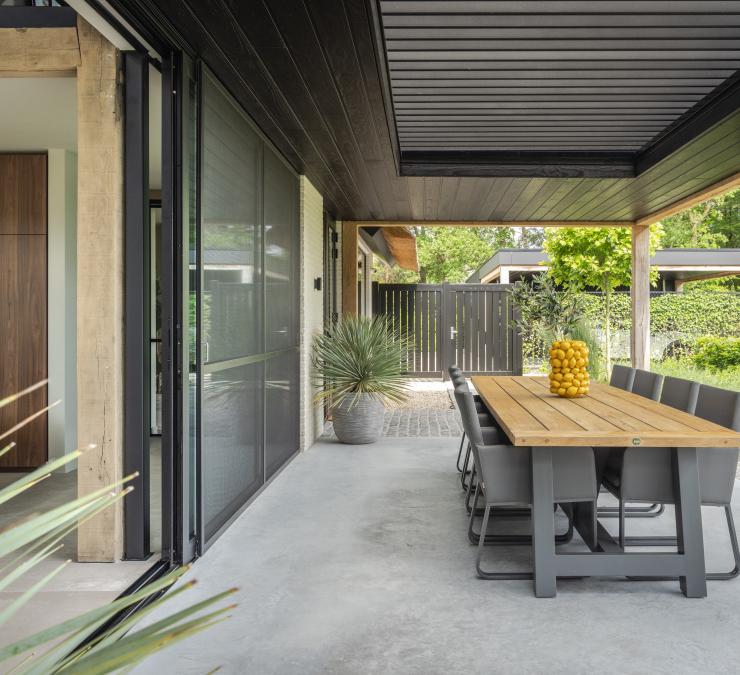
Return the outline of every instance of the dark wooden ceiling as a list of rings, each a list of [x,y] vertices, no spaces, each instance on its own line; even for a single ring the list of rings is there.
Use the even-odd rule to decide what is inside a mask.
[[[740,97],[736,86],[715,97],[718,102],[685,119],[678,108],[656,120],[639,115],[640,134],[659,134],[632,166],[638,177],[604,178],[554,172],[543,177],[529,166],[512,166],[510,174],[479,178],[486,169],[469,164],[463,168],[439,158],[440,171],[462,175],[400,176],[398,137],[387,85],[387,73],[377,26],[379,14],[375,0],[248,0],[160,0],[153,9],[178,29],[298,171],[306,174],[322,193],[328,210],[338,219],[375,220],[633,220],[673,202],[740,170]],[[658,7],[688,11],[697,2],[475,2],[489,22],[493,5],[505,24],[523,4],[541,9],[530,14],[533,26],[555,5],[580,6],[570,20],[576,27],[588,13],[608,11],[614,20],[628,25],[636,41],[648,5],[655,16]],[[599,60],[599,65],[611,67],[613,80],[600,82],[608,96],[622,95],[643,112],[645,101],[633,100],[634,93],[643,84],[647,96],[676,96],[658,89],[681,87],[677,82],[665,83],[663,64],[653,49],[643,55],[640,74],[647,82],[634,83],[635,63],[617,59]],[[740,67],[737,52],[723,42],[721,47],[706,49],[692,61],[672,62],[672,74],[685,73],[686,97],[701,95],[728,78]],[[495,78],[474,64],[467,75],[488,87],[513,77],[540,81],[558,73],[551,86],[573,87],[575,80],[588,79],[587,71],[546,51],[527,61],[527,68],[497,69]],[[693,26],[717,28],[717,39],[737,31],[740,0],[705,3]],[[441,79],[435,62],[417,59],[425,64],[413,80],[435,79],[435,85],[453,86],[459,73]],[[621,111],[617,120],[605,115],[606,129],[615,133],[632,128]],[[471,120],[456,120],[447,133],[458,130],[467,138]],[[451,4],[435,1],[420,3],[389,3],[382,9],[401,4],[440,7]],[[549,115],[533,128],[555,134]],[[521,110],[506,123],[514,130],[520,121]],[[402,140],[406,142],[414,128],[404,122]],[[679,121],[661,135],[661,125],[670,125],[676,114]],[[628,136],[643,144],[648,135]],[[564,118],[558,127],[571,134]],[[693,39],[701,43],[706,39],[700,31]],[[393,78],[405,71],[392,67]],[[680,99],[683,107],[694,101]]]

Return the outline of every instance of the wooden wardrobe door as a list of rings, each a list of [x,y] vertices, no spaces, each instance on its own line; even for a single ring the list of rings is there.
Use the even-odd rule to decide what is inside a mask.
[[[0,155],[0,308],[0,397],[19,391],[47,377],[47,183],[45,155]],[[0,458],[0,470],[27,469],[38,467],[48,459],[47,416],[43,415],[0,443],[1,448],[13,439],[18,447]],[[47,397],[46,388],[41,388],[15,403],[0,409],[0,431],[5,431],[46,405]]]

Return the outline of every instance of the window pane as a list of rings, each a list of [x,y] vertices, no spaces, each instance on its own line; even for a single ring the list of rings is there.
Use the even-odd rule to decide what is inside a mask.
[[[201,424],[203,433],[202,456],[205,531],[206,539],[210,538],[228,519],[263,484],[262,437],[262,363],[257,363],[228,369],[204,375]]]
[[[210,77],[204,77],[203,131],[202,208],[203,289],[202,318],[205,362],[213,362],[255,354],[261,350],[261,324],[262,288],[260,254],[261,141],[232,101]]]
[[[289,457],[297,451],[299,442],[298,417],[299,395],[299,355],[296,351],[269,359],[266,363],[265,395],[266,407],[265,454],[266,479],[270,477]]]
[[[267,338],[266,351],[274,351],[298,345],[298,316],[297,295],[294,290],[297,286],[297,240],[298,180],[281,161],[277,159],[271,151],[266,150],[264,162],[264,225],[266,306],[269,310],[266,316]]]

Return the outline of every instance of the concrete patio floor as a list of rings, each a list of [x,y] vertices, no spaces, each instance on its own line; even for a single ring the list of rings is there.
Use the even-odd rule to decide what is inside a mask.
[[[455,439],[393,438],[368,446],[348,446],[322,441],[294,460],[194,566],[189,575],[200,580],[194,589],[174,601],[168,611],[234,585],[240,586],[232,618],[213,629],[162,652],[139,667],[137,673],[205,673],[219,665],[228,673],[292,674],[323,673],[736,673],[740,668],[740,580],[710,583],[706,600],[688,600],[680,594],[677,582],[629,582],[618,579],[559,580],[556,599],[535,599],[530,581],[489,582],[477,579],[474,572],[475,549],[467,542],[465,513],[454,461],[457,449]],[[732,565],[721,509],[704,508],[705,536],[710,568],[726,570]],[[530,568],[529,548],[488,548],[487,564],[509,569]],[[628,521],[629,532],[671,533],[673,517],[669,511],[656,521]]]

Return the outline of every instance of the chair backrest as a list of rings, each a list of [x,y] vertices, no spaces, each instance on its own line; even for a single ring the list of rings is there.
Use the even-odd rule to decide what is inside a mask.
[[[610,380],[610,385],[631,392],[635,376],[635,369],[627,366],[619,365],[614,365],[612,369]]]
[[[468,438],[474,445],[483,445],[483,438],[478,413],[476,409],[473,396],[466,383],[455,387],[454,392],[455,400],[460,413],[463,429]]]
[[[466,379],[464,375],[462,370],[457,366],[453,365],[448,368],[449,374],[454,387],[467,384]]]
[[[699,472],[702,502],[712,504],[729,504],[732,496],[738,460],[738,448],[711,448],[698,450]],[[740,393],[702,384],[699,389],[695,412],[696,416],[740,432]]]
[[[659,399],[663,385],[664,377],[656,373],[639,369],[635,369],[633,383],[631,392],[655,401]]]
[[[664,379],[663,386],[660,398],[661,403],[694,415],[695,411],[699,389],[699,383],[681,378],[666,376]]]

